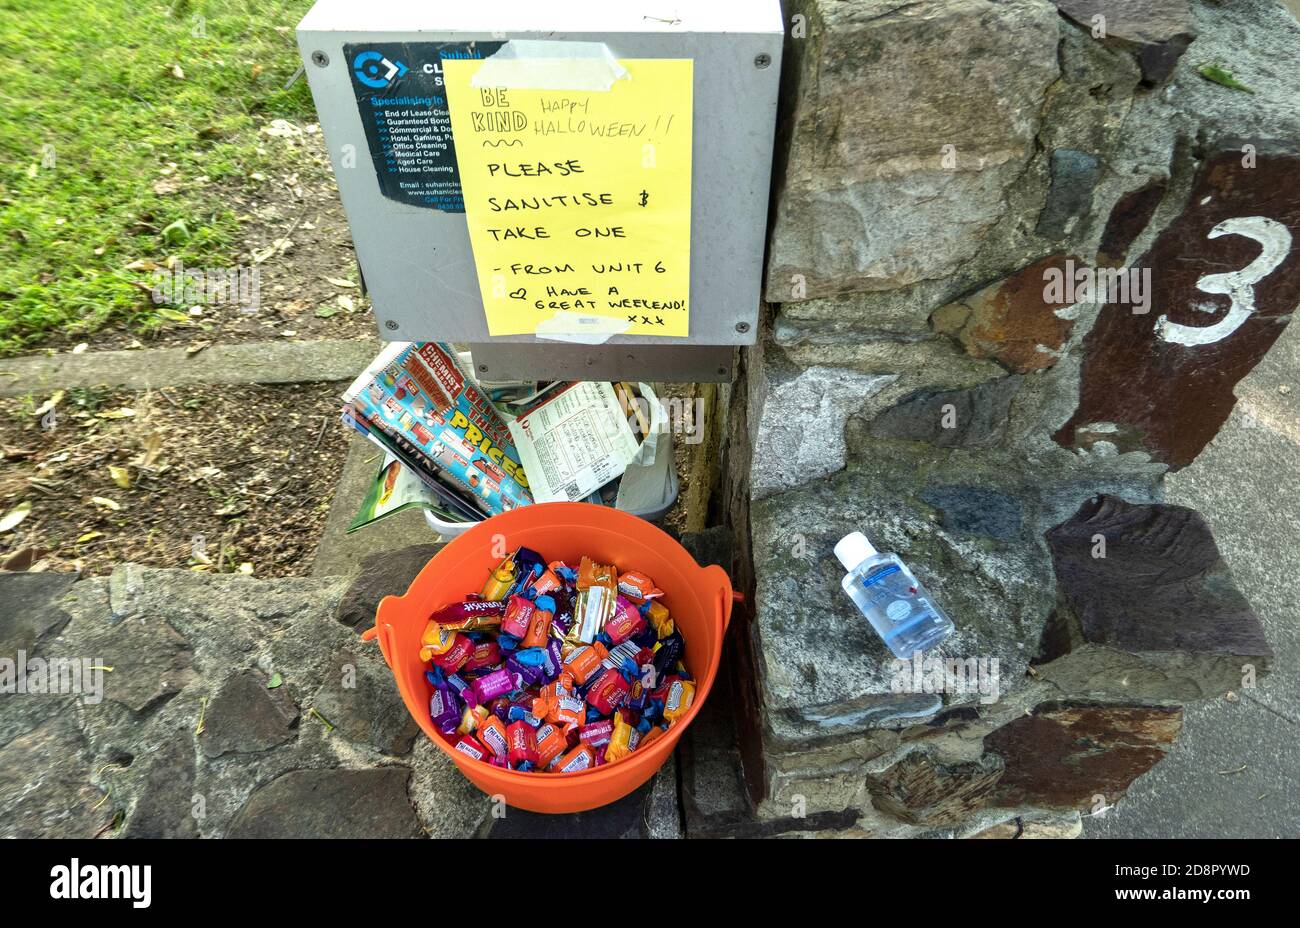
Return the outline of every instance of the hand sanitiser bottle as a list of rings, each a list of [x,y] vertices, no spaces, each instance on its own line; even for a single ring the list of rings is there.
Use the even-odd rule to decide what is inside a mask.
[[[878,552],[861,532],[852,532],[835,545],[834,552],[848,572],[842,582],[843,588],[893,653],[899,658],[911,659],[914,652],[931,649],[953,632],[954,626],[946,615],[932,600],[926,590],[896,554]]]

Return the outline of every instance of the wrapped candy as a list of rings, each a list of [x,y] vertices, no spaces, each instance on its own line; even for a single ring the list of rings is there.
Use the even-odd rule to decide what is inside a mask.
[[[659,642],[654,653],[653,664],[659,676],[664,677],[672,673],[675,669],[684,652],[684,641],[679,633],[675,630],[671,635]]]
[[[595,765],[596,755],[594,751],[589,745],[580,744],[570,752],[558,758],[553,762],[552,769],[559,773],[570,773],[588,769]]]
[[[675,627],[668,610],[661,602],[652,601],[645,607],[644,614],[654,629],[658,638],[662,639],[672,634]]]
[[[499,668],[489,673],[475,679],[471,685],[474,691],[478,704],[487,703],[496,698],[507,694],[513,691],[515,687],[510,675],[505,668]]]
[[[434,611],[429,621],[450,630],[464,631],[497,626],[505,610],[505,604],[498,601],[474,599],[461,602],[449,604]]]
[[[628,571],[618,576],[617,583],[617,592],[638,605],[647,601],[663,596],[663,591],[655,587],[653,581],[646,575],[637,571]]]
[[[578,685],[586,684],[587,680],[600,670],[604,661],[608,658],[609,653],[601,643],[597,642],[592,644],[579,647],[570,653],[563,664],[563,671],[570,674]]]
[[[480,725],[476,734],[480,742],[485,746],[498,758],[506,758],[508,752],[507,729],[505,724],[494,715],[489,715]]]
[[[420,660],[429,661],[433,656],[445,653],[456,641],[458,634],[456,630],[446,628],[430,620],[421,636]]]
[[[466,636],[458,632],[453,634],[453,640],[451,644],[444,652],[433,654],[430,659],[434,665],[450,673],[454,673],[462,667],[468,659],[475,644]]]
[[[616,712],[613,717],[611,738],[604,755],[606,762],[614,762],[621,759],[636,750],[641,739],[641,733],[624,718],[622,712]]]
[[[573,686],[573,677],[563,671],[555,681],[543,688],[542,693],[534,702],[532,711],[534,715],[560,727],[567,731],[576,729],[585,719],[585,705],[582,699],[576,696]]]
[[[553,569],[546,567],[532,582],[529,588],[535,595],[539,596],[551,594],[562,588],[563,583]]]
[[[693,701],[695,690],[695,683],[679,678],[671,678],[666,684],[667,691],[664,697],[663,718],[670,724],[674,722],[688,711]]]
[[[481,723],[491,717],[488,708],[482,705],[477,706],[465,706],[457,731],[462,734],[469,734],[477,731]]]
[[[551,627],[552,636],[562,639],[566,637],[571,630],[574,623],[574,619],[572,598],[567,589],[562,588],[550,594],[556,606]]]
[[[522,720],[510,724],[507,728],[508,751],[507,756],[511,767],[518,770],[531,770],[538,764],[538,757],[535,730]]]
[[[538,577],[548,566],[540,554],[534,550],[524,547],[519,547],[514,554],[514,560],[520,571],[523,581],[517,581],[518,589],[511,592],[518,592]]]
[[[520,690],[543,682],[545,674],[544,666],[547,659],[547,652],[541,648],[530,648],[516,651],[505,663],[505,668],[514,684],[514,688]]]
[[[516,576],[516,566],[513,554],[505,558],[492,572],[481,593],[483,600],[499,601],[504,599],[514,584]]]
[[[444,734],[453,734],[459,725],[464,705],[444,680],[443,682],[434,684],[434,691],[430,699],[430,716],[435,727]]]
[[[579,738],[582,743],[588,744],[594,748],[600,748],[609,743],[614,729],[614,723],[607,719],[603,719],[579,727]]]
[[[453,749],[469,756],[476,760],[486,760],[488,752],[481,743],[471,735],[464,735],[457,740],[454,744]]]
[[[501,632],[521,640],[527,633],[535,608],[534,602],[520,595],[514,595],[509,598],[501,624]]]
[[[564,733],[559,727],[549,723],[545,723],[536,729],[535,738],[538,765],[543,769],[547,768],[553,761],[568,749],[568,744]]]
[[[460,669],[463,673],[467,673],[486,668],[494,667],[500,664],[502,659],[499,646],[495,640],[486,640],[475,643],[469,657]]]
[[[612,566],[598,564],[584,556],[581,561],[576,582],[578,593],[574,604],[575,616],[575,625],[569,634],[582,643],[591,643],[614,613],[617,594],[617,574]]]
[[[598,640],[609,646],[617,646],[646,628],[648,622],[629,601],[621,596],[617,598],[615,612],[598,635]]]
[[[544,646],[549,638],[550,628],[554,617],[555,603],[552,597],[548,595],[540,595],[533,602],[533,611],[525,632],[521,638],[520,645],[524,648],[540,648]]]
[[[630,691],[629,683],[618,670],[610,668],[604,670],[589,689],[586,696],[587,702],[602,715],[607,715],[623,704]]]

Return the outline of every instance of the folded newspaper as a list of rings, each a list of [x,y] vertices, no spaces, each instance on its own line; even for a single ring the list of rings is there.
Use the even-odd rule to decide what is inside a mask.
[[[449,345],[430,343],[391,343],[344,394],[344,419],[421,480],[448,512],[464,519],[479,519],[532,503],[527,476],[503,418],[466,372]]]

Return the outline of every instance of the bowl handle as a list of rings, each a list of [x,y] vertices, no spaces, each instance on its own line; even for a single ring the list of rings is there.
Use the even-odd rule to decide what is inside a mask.
[[[377,612],[374,626],[365,630],[361,636],[363,641],[368,641],[378,638],[379,647],[386,663],[392,668],[392,655],[395,649],[393,624],[385,620],[385,613],[396,608],[402,597],[390,596],[384,597],[381,601]]]
[[[711,588],[715,590],[713,596],[720,633],[720,637],[725,634],[729,625],[733,600],[733,593],[730,578],[724,569],[717,565],[711,565],[703,568],[705,588]]]

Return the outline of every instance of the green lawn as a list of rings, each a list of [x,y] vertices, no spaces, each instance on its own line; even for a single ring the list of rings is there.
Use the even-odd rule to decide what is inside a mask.
[[[228,267],[236,263],[229,247],[238,223],[222,196],[256,172],[274,169],[280,146],[259,145],[258,128],[275,118],[315,120],[305,79],[283,88],[300,64],[292,30],[311,0],[172,0],[0,0],[0,357],[36,345],[47,335],[90,333],[108,323],[122,323],[142,332],[165,323],[169,307],[158,313],[146,292],[153,275],[138,264],[177,256],[189,267]],[[154,191],[165,177],[180,183],[178,192]]]

